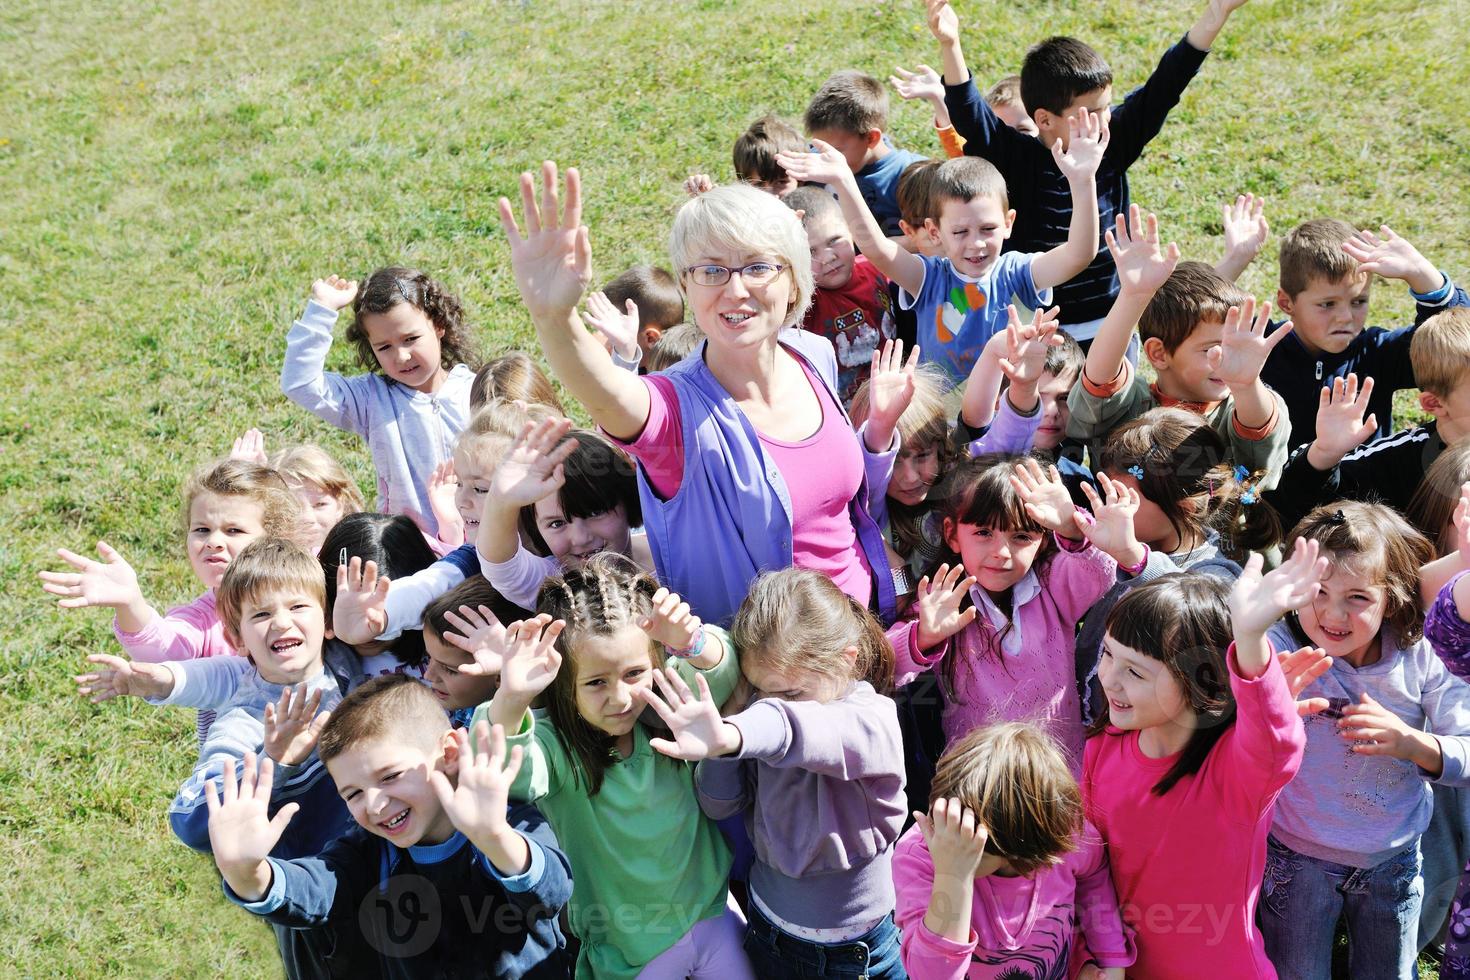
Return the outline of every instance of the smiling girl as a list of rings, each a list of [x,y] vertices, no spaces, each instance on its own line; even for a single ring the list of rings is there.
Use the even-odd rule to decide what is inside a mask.
[[[361,285],[334,275],[314,281],[306,310],[288,334],[286,357],[281,376],[282,391],[292,400],[325,421],[366,438],[378,475],[378,511],[406,514],[433,539],[439,526],[430,503],[429,483],[435,468],[448,459],[456,435],[464,428],[470,414],[469,393],[474,377],[474,357],[464,325],[461,303],[436,282],[417,270],[391,267],[376,270]],[[348,378],[324,369],[338,312],[351,304],[355,318],[346,333],[367,373]]]

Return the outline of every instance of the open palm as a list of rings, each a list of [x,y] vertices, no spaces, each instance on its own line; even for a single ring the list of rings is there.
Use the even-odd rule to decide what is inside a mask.
[[[528,171],[521,175],[520,188],[525,226],[524,231],[517,225],[509,199],[501,198],[499,204],[502,225],[509,240],[513,270],[524,301],[534,316],[573,312],[592,277],[592,268],[589,233],[581,223],[581,190],[579,173],[574,169],[568,169],[565,179],[565,208],[560,204],[556,165],[548,160],[542,167],[542,190],[539,205],[535,193],[533,176]]]

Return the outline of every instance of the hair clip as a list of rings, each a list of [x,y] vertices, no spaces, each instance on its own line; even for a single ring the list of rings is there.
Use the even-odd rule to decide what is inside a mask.
[[[1240,496],[1240,501],[1242,505],[1249,506],[1257,502],[1257,497],[1255,487],[1250,487]]]
[[[1340,508],[1325,517],[1325,523],[1330,526],[1341,526],[1348,523],[1347,519],[1342,510]]]
[[[1127,472],[1137,480],[1142,481],[1145,477],[1145,471],[1141,465],[1136,464],[1128,468]]]
[[[1249,476],[1249,470],[1244,465],[1237,465],[1233,471],[1234,478],[1239,482],[1243,482],[1247,480]]]

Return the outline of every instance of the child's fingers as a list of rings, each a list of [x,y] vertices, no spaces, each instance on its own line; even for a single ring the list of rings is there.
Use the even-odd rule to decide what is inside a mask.
[[[507,759],[502,767],[501,774],[507,784],[513,784],[519,773],[524,755],[523,748],[520,744],[510,747]],[[504,732],[500,725],[496,725],[494,729],[498,732]]]
[[[1326,710],[1330,707],[1330,702],[1328,699],[1319,697],[1300,700],[1296,702],[1297,711],[1299,715],[1304,717],[1308,715],[1319,713]]]

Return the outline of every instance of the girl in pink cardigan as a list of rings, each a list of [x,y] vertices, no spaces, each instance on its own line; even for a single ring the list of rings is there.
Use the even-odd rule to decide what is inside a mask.
[[[1030,721],[1041,725],[1064,750],[1074,771],[1080,770],[1084,733],[1076,669],[1074,636],[1084,613],[1116,583],[1119,569],[1134,575],[1147,562],[1148,550],[1133,535],[1133,518],[1140,504],[1138,493],[1101,475],[1102,496],[1087,488],[1093,513],[1076,509],[1054,466],[1045,471],[1034,458],[994,453],[961,463],[951,474],[941,511],[944,542],[959,563],[940,566],[933,579],[922,580],[908,618],[887,632],[896,652],[896,684],[906,684],[924,670],[938,672],[945,700],[943,725],[948,745],[978,726],[1007,721]]]

